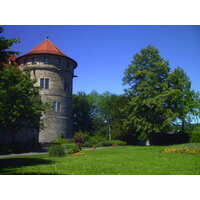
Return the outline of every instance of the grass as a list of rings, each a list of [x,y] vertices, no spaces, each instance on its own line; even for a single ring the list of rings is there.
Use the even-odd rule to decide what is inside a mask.
[[[125,147],[108,148],[84,151],[81,151],[85,154],[76,156],[70,155],[63,157],[50,157],[46,154],[40,155],[6,158],[0,159],[0,174],[58,174],[65,175],[63,174],[72,175],[141,175],[195,175],[200,174],[200,154],[187,154],[175,153],[169,154],[163,153],[163,150],[169,147],[161,146],[123,146]],[[198,147],[200,144],[197,144]]]

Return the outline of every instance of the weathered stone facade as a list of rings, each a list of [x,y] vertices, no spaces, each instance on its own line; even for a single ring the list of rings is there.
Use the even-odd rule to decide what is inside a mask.
[[[37,47],[32,51],[20,57],[16,60],[22,70],[26,68],[31,68],[31,77],[37,80],[36,86],[39,86],[41,89],[40,94],[43,102],[48,102],[53,107],[44,113],[43,114],[42,119],[44,123],[44,129],[39,132],[39,143],[46,143],[50,142],[58,137],[63,136],[66,138],[71,138],[72,136],[73,115],[72,110],[72,83],[74,75],[74,70],[78,64],[74,60],[65,55],[52,43],[48,40],[47,40],[40,44],[37,52]]]

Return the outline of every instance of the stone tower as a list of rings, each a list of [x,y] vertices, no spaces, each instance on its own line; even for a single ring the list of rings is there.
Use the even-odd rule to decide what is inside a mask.
[[[39,143],[46,143],[50,142],[58,137],[63,136],[66,138],[72,137],[73,113],[72,115],[72,83],[74,75],[74,70],[77,66],[77,62],[67,56],[54,45],[50,40],[46,39],[26,54],[22,56],[17,58],[16,61],[19,65],[21,69],[31,68],[31,77],[37,80],[36,86],[38,86],[41,88],[40,92],[41,98],[43,102],[47,102],[53,107],[44,113],[42,117],[44,124],[45,128],[39,132]]]

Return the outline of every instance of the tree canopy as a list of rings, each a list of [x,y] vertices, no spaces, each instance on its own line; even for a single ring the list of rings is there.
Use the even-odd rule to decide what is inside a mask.
[[[153,133],[170,132],[171,124],[178,118],[184,123],[187,113],[191,111],[194,106],[194,100],[193,96],[194,92],[191,89],[191,83],[189,79],[185,73],[182,68],[178,67],[172,73],[169,66],[169,62],[165,60],[159,55],[159,51],[151,46],[141,49],[141,52],[134,55],[133,60],[129,66],[125,71],[125,75],[123,79],[124,84],[130,86],[126,91],[126,95],[130,97],[130,101],[126,107],[128,113],[128,117],[126,120],[126,124],[128,128],[134,126],[141,136],[141,138],[145,138],[149,135]]]

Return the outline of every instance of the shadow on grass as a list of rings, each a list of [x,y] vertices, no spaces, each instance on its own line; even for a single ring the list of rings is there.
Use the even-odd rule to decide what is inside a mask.
[[[55,162],[53,161],[37,158],[8,158],[6,159],[0,159],[0,174],[19,174],[17,175],[23,174],[27,174],[31,175],[38,174],[40,173],[34,173],[36,172],[30,173],[21,173],[20,174],[19,169],[16,171],[15,172],[15,168],[19,168],[27,166],[33,166],[40,165],[44,164],[44,165],[48,164],[52,164]],[[49,176],[52,173],[48,173]]]

